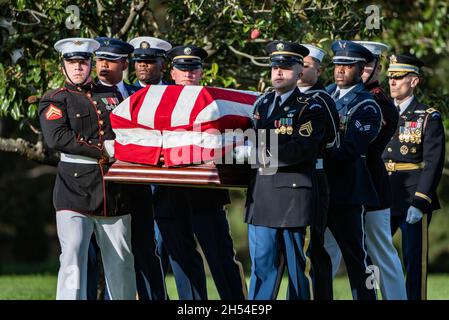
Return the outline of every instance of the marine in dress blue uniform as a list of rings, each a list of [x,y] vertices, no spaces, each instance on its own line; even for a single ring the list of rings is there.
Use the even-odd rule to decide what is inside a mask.
[[[420,70],[424,63],[414,56],[408,54],[391,56],[388,72],[390,92],[399,113],[399,121],[397,130],[385,149],[383,156],[392,187],[393,203],[391,211],[391,230],[393,234],[401,228],[404,264],[406,271],[406,282],[407,296],[409,300],[425,300],[427,296],[428,229],[433,211],[440,208],[436,190],[442,174],[445,155],[445,135],[440,112],[422,104],[412,95],[419,82]]]
[[[277,294],[279,261],[281,251],[286,260],[290,285],[289,299],[313,299],[313,273],[310,258],[311,232],[310,227],[316,210],[317,186],[315,167],[325,130],[325,117],[324,108],[314,99],[302,94],[296,86],[303,64],[303,59],[310,51],[303,46],[292,42],[274,41],[267,45],[266,50],[270,55],[272,71],[272,81],[275,91],[263,95],[255,102],[254,117],[254,127],[261,133],[256,144],[257,153],[261,155],[257,162],[252,164],[253,171],[247,195],[245,221],[248,225],[249,247],[252,265],[249,295],[249,299],[275,299]],[[275,162],[267,163],[266,159],[270,159],[269,155],[277,155]],[[262,137],[269,132],[278,139]]]
[[[204,254],[221,299],[230,300],[244,300],[246,295],[246,286],[241,264],[235,260],[235,253],[227,219],[225,205],[230,203],[228,190],[156,186],[154,190],[154,198],[155,218],[161,234],[163,243],[168,252],[180,299],[207,299],[205,273],[202,258],[196,248],[195,235]],[[168,52],[168,56],[173,62],[173,68],[185,72],[198,72],[202,67],[202,60],[207,57],[207,52],[203,49],[192,45],[175,47]]]
[[[328,226],[336,240],[342,252],[348,272],[353,298],[359,300],[372,300],[376,299],[375,287],[370,288],[366,285],[368,277],[374,277],[368,267],[372,264],[366,249],[364,231],[366,206],[379,206],[379,199],[368,169],[366,159],[370,144],[376,139],[381,127],[382,115],[379,107],[371,95],[365,88],[361,78],[365,64],[373,59],[372,53],[362,46],[349,41],[342,40],[332,43],[333,61],[335,66],[334,73],[336,84],[330,85],[327,89],[328,93],[334,98],[340,117],[339,145],[326,150],[325,165],[330,187],[330,205],[328,219]]]
[[[134,185],[125,185],[132,196],[133,209],[131,212],[132,217],[131,222],[131,229],[132,249],[135,259],[135,266],[138,296],[140,300],[163,300],[167,298],[165,283],[163,277],[160,259],[156,253],[156,247],[154,231],[154,222],[151,189],[144,186]],[[127,67],[127,59],[129,55],[135,49],[131,45],[118,39],[103,37],[95,39],[101,44],[96,52],[97,66],[97,73],[101,84],[115,87],[120,93],[118,97],[119,103],[134,93],[141,88],[126,83],[122,79],[122,71],[99,64],[99,61],[106,61],[109,63],[119,63]],[[90,290],[94,290],[96,286],[95,278],[96,272],[95,268],[96,264],[92,255],[89,266],[92,271],[92,279],[89,283]]]
[[[62,252],[60,257],[61,267],[58,276],[57,299],[87,299],[88,248],[92,234],[96,234],[101,249],[104,254],[102,258],[108,287],[108,296],[113,299],[134,299],[136,291],[135,276],[133,269],[134,261],[131,250],[130,227],[130,213],[132,206],[125,188],[117,184],[103,184],[103,176],[110,168],[112,160],[106,150],[106,144],[115,138],[109,119],[109,111],[118,104],[117,91],[112,88],[93,83],[90,76],[92,52],[99,47],[99,43],[93,39],[77,38],[59,40],[54,46],[62,55],[62,65],[66,79],[64,87],[47,92],[42,98],[39,104],[39,116],[44,137],[48,146],[62,153],[58,168],[53,197],[56,214],[57,226]],[[78,81],[71,78],[74,71],[82,74],[87,65],[89,69],[86,78]],[[68,64],[73,62],[77,69],[67,70]]]

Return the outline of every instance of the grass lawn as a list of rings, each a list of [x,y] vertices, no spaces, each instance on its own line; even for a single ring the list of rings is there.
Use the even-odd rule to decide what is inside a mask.
[[[0,300],[51,300],[55,298],[56,284],[56,275],[4,275],[0,277]],[[430,275],[428,281],[428,296],[429,300],[449,300],[449,275]],[[349,283],[346,277],[342,276],[337,278],[334,282],[334,291],[335,299],[339,300],[346,299],[351,299],[349,287]],[[173,276],[168,276],[166,282],[170,298],[173,300],[177,299],[177,294]],[[208,278],[207,280],[209,299],[219,299],[212,279]],[[279,295],[279,299],[284,299],[286,290],[286,278],[282,282]],[[249,285],[249,278],[247,282]]]

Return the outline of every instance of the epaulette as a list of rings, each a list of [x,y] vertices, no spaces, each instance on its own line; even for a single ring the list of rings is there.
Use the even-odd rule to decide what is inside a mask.
[[[272,92],[265,92],[263,93],[258,97],[254,103],[254,107],[255,105],[257,108],[258,103],[270,93]]]
[[[431,107],[431,108],[426,109],[425,111],[430,114],[435,113],[433,112],[438,112],[438,110],[434,108]]]

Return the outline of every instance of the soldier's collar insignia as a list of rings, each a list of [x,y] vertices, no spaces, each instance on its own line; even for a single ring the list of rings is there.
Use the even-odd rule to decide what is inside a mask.
[[[192,53],[192,49],[188,47],[187,46],[184,50],[184,54],[186,55],[190,55]]]
[[[285,50],[284,49],[284,44],[283,43],[279,43],[276,45],[276,49],[279,51]]]
[[[150,48],[150,44],[148,42],[144,41],[142,41],[141,45],[140,43],[140,48],[145,49]]]

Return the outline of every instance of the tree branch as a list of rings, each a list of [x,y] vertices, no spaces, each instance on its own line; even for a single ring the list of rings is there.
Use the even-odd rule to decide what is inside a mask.
[[[139,1],[137,6],[135,2],[132,3],[129,16],[125,23],[117,34],[116,37],[120,38],[127,33],[133,22],[137,14],[142,10],[145,5],[145,1]]]
[[[27,159],[35,161],[39,163],[46,164],[55,165],[59,160],[59,158],[55,152],[47,153],[43,146],[43,142],[39,141],[35,144],[20,138],[15,139],[9,138],[0,137],[0,151],[17,153],[23,156],[27,157]]]
[[[258,60],[266,60],[270,59],[267,57],[256,57],[252,55],[242,52],[234,48],[233,46],[229,45],[229,47],[233,53],[250,59],[253,64],[258,66],[267,67],[270,65],[267,63],[262,63],[256,61]]]

